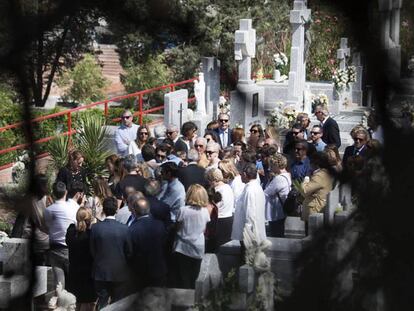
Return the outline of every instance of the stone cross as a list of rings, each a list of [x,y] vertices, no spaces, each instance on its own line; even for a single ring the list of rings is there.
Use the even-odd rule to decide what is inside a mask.
[[[236,61],[240,61],[239,62],[238,84],[250,84],[254,83],[251,79],[251,58],[255,58],[256,44],[256,30],[252,28],[252,19],[240,19],[240,29],[235,31],[235,49],[234,53]]]
[[[340,49],[337,50],[337,58],[340,62],[340,69],[346,69],[347,65],[347,58],[350,57],[350,49],[348,46],[348,38],[341,38],[340,45]]]
[[[289,82],[288,89],[288,97],[287,104],[294,104],[299,111],[302,106],[305,87],[306,71],[306,65],[304,57],[305,41],[305,24],[309,21],[311,14],[311,10],[307,8],[307,2],[304,0],[295,0],[293,10],[290,11],[290,21],[292,28],[292,42],[290,62]]]

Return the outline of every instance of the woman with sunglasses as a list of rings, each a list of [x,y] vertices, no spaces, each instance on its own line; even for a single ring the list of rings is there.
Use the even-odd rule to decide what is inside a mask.
[[[259,142],[264,140],[264,132],[262,126],[259,124],[253,124],[250,129],[250,135],[248,139],[248,145],[253,148],[256,149],[258,146]]]
[[[138,128],[137,133],[137,137],[135,141],[129,145],[129,154],[134,154],[139,162],[142,162],[143,160],[141,152],[142,147],[148,142],[148,140],[151,136],[150,130],[148,126],[146,125],[142,125]]]

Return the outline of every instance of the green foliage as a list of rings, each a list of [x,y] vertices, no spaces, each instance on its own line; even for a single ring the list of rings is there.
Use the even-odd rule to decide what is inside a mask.
[[[47,147],[47,151],[50,155],[52,159],[54,168],[57,170],[63,167],[68,163],[69,145],[69,137],[67,136],[60,136],[48,142]]]
[[[313,7],[311,4],[312,14],[312,21],[311,28],[312,40],[309,51],[309,55],[307,63],[307,79],[311,81],[330,81],[335,70],[339,65],[338,61],[336,57],[337,50],[340,46],[340,37],[347,37],[353,39],[346,26],[349,22],[347,18],[331,6],[315,4]],[[352,39],[350,44],[352,47]]]
[[[0,231],[1,231],[5,232],[9,237],[11,233],[13,228],[14,223],[12,221],[4,220],[0,220]]]
[[[160,53],[159,55],[151,56],[143,63],[135,64],[131,59],[127,64],[125,68],[125,74],[121,76],[121,80],[127,92],[132,93],[156,87],[168,84],[172,82],[171,76],[171,72],[164,62],[164,56]],[[163,98],[165,93],[170,90],[166,90],[164,91],[158,91],[144,96],[144,109],[146,109],[163,104]]]
[[[83,59],[78,62],[73,69],[66,71],[58,81],[58,86],[67,88],[63,96],[64,101],[73,101],[82,104],[87,104],[104,99],[105,96],[103,90],[108,83],[102,74],[100,66],[94,56],[90,54],[86,54]]]
[[[210,291],[206,299],[196,305],[194,309],[201,311],[226,311],[230,309],[230,305],[233,297],[238,291],[237,277],[234,269],[232,269],[227,275],[222,284],[220,284],[217,288],[210,290]]]
[[[193,78],[195,74],[199,69],[200,65],[201,57],[198,47],[184,44],[170,49],[165,50],[164,54],[166,63],[171,70],[173,78],[173,81],[181,81]]]
[[[107,130],[105,126],[105,122],[103,117],[92,114],[91,115],[85,114],[81,120],[81,126],[78,133],[75,137],[74,141],[76,148],[82,152],[85,158],[85,167],[88,173],[88,183],[91,184],[92,180],[102,173],[105,168],[105,159],[109,154],[106,147],[105,137],[107,133]]]

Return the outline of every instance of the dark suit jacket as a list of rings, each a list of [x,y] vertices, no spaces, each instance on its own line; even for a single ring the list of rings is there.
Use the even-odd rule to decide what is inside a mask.
[[[221,148],[224,148],[229,146],[233,143],[231,137],[232,131],[229,127],[228,132],[227,146],[223,146],[220,138],[220,129],[218,128],[214,130],[216,132],[218,139],[219,145],[220,143]]]
[[[171,223],[170,206],[167,204],[152,196],[148,196],[146,197],[150,204],[150,212],[153,217],[163,222],[166,228],[168,228]]]
[[[201,167],[196,164],[189,164],[188,166],[179,168],[178,177],[179,181],[183,184],[186,191],[187,191],[190,185],[197,183],[201,185],[207,187],[208,183],[205,177],[205,172],[206,172],[205,168]]]
[[[133,175],[129,174],[123,178],[116,186],[115,191],[115,195],[117,199],[122,200],[123,197],[125,192],[126,187],[132,187],[137,191],[144,192],[144,186],[146,179],[143,177],[139,175]]]
[[[105,219],[104,221],[94,224],[91,229],[90,244],[91,253],[94,259],[93,270],[93,275],[94,279],[100,281],[119,282],[123,282],[128,280],[130,276],[130,270],[128,264],[128,259],[131,255],[131,245],[128,233],[128,227],[125,225],[120,223],[113,219]]]
[[[345,170],[346,168],[347,162],[349,158],[350,157],[356,155],[356,151],[354,146],[352,145],[347,147],[346,146],[342,160],[342,165]],[[365,145],[364,148],[357,154],[360,156],[364,158],[366,154],[367,148]]]
[[[323,125],[323,133],[322,140],[327,144],[335,144],[339,150],[341,143],[339,127],[336,121],[330,117],[328,117]]]
[[[167,237],[164,225],[161,221],[154,218],[150,215],[148,215],[137,219],[137,220],[128,230],[132,246],[132,263],[136,281],[141,283],[139,287],[154,286],[162,286],[167,273],[167,267],[164,253],[166,240]]]
[[[176,152],[177,151],[186,151],[184,152],[188,153],[188,147],[184,140],[180,137],[176,142],[174,146]]]

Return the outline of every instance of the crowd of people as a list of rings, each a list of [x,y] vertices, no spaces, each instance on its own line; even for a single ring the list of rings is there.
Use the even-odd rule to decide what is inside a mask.
[[[243,254],[243,231],[246,226],[253,229],[260,241],[269,237],[284,237],[286,213],[283,206],[295,181],[300,184],[302,212],[300,217],[307,223],[310,214],[323,211],[328,194],[338,182],[349,182],[363,167],[365,158],[380,150],[381,141],[371,139],[372,133],[362,127],[353,128],[351,135],[355,143],[346,149],[342,159],[338,152],[341,142],[338,124],[330,117],[326,108],[317,105],[314,113],[319,123],[310,127],[309,115],[300,113],[282,145],[276,129],[255,124],[250,127],[248,138],[243,128],[231,128],[229,114],[220,113],[218,119],[209,123],[203,136],[197,136],[198,127],[191,121],[185,122],[180,128],[175,124],[154,127],[154,136],[148,126],[134,124],[132,112],[125,110],[121,116],[122,124],[115,133],[117,153],[106,158],[107,175],[95,177],[89,190],[86,186],[86,173],[83,165],[84,157],[79,151],[71,151],[68,164],[59,170],[52,192],[53,200],[47,191],[47,178],[43,175],[36,175],[31,221],[34,236],[35,264],[49,263],[56,271],[63,271],[65,287],[77,296],[77,301],[84,310],[92,310],[97,300],[98,309],[133,292],[149,286],[194,288],[203,255],[207,252],[217,252],[220,246],[231,240],[240,241]],[[341,181],[339,176],[348,176]]]

